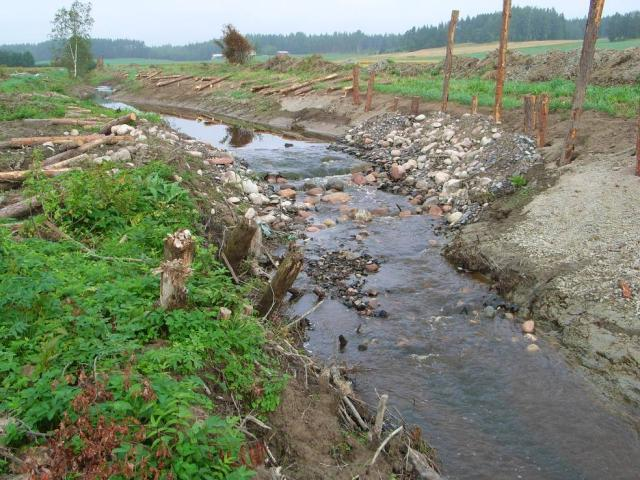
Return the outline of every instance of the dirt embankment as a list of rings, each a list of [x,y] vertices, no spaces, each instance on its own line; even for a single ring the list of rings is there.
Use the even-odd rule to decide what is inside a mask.
[[[558,78],[570,80],[575,80],[580,57],[580,50],[570,51],[552,51],[538,55],[529,55],[514,51],[508,51],[507,70],[507,80],[532,82],[549,81]],[[591,84],[606,86],[637,83],[640,78],[640,48],[631,48],[620,51],[612,50],[598,50],[595,56]],[[479,76],[489,79],[495,78],[495,70],[497,62],[497,51],[494,51],[485,58],[481,59],[466,57],[455,57],[452,68],[454,77],[466,78]],[[439,73],[442,69],[444,64],[440,63],[433,69]]]

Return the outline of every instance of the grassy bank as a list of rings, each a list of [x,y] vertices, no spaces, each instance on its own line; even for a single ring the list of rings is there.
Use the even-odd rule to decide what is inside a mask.
[[[165,311],[156,306],[160,279],[152,272],[161,262],[164,235],[181,228],[197,229],[198,215],[189,193],[173,181],[173,172],[165,164],[154,164],[109,175],[110,164],[51,180],[33,177],[26,189],[44,200],[44,213],[25,223],[19,235],[11,236],[7,227],[0,230],[0,412],[11,419],[2,440],[6,447],[21,449],[32,445],[46,445],[50,454],[49,470],[68,475],[91,472],[109,473],[109,478],[149,478],[250,478],[244,451],[244,436],[237,428],[239,412],[229,406],[237,402],[259,415],[275,409],[284,380],[273,360],[264,353],[264,330],[256,318],[240,314],[247,290],[233,285],[227,271],[216,261],[215,248],[200,241],[189,286],[190,304],[185,310]],[[236,312],[229,321],[217,319],[221,306]],[[47,222],[52,222],[66,235],[52,242],[57,235]],[[0,459],[0,472],[8,465]]]
[[[573,81],[556,79],[551,81],[534,83],[511,81],[506,82],[504,90],[504,108],[509,109],[522,108],[522,96],[529,94],[549,93],[550,97],[550,107],[552,111],[570,110],[575,86]],[[585,104],[585,109],[605,112],[614,116],[632,117],[636,115],[638,102],[640,98],[640,85],[629,85],[605,87],[591,85],[588,89]],[[417,77],[409,77],[393,76],[390,82],[376,85],[376,90],[386,94],[413,96],[418,96],[428,101],[440,101],[442,94],[442,76],[421,75]],[[473,79],[454,79],[450,82],[450,101],[464,105],[470,105],[472,96],[477,94],[481,106],[494,106],[495,81],[477,78]]]

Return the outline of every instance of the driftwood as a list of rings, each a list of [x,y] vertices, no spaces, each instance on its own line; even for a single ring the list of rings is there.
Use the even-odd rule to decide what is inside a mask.
[[[8,171],[0,172],[0,181],[15,182],[21,182],[25,180],[34,171],[30,170],[23,170],[21,171]],[[57,176],[70,171],[75,170],[70,168],[59,168],[55,169],[50,169],[42,170],[40,173],[47,177],[52,177]]]
[[[258,229],[257,223],[243,218],[239,224],[234,228],[225,240],[221,255],[223,255],[231,271],[236,275],[241,267],[242,262],[246,259],[250,252],[253,239]]]
[[[36,197],[32,197],[13,204],[12,204],[0,209],[0,218],[21,218],[29,216],[33,212],[37,210],[41,207],[40,201]]]
[[[376,451],[374,455],[374,456],[369,464],[369,466],[373,466],[375,463],[380,454],[391,440],[391,439],[404,430],[404,426],[400,426],[395,430],[387,437],[385,439],[380,445]]]
[[[45,143],[62,144],[78,144],[80,145],[100,138],[100,135],[94,135],[74,136],[52,136],[32,137],[12,138],[6,141],[0,142],[0,148],[19,148],[28,146],[41,145]]]
[[[106,144],[115,144],[123,142],[133,141],[133,137],[129,136],[98,136],[98,138],[88,143],[82,145],[75,149],[68,150],[48,158],[43,162],[43,166],[51,166],[60,162],[77,156],[101,145]]]
[[[185,307],[187,302],[187,295],[186,282],[192,272],[191,266],[195,252],[195,243],[189,230],[182,230],[167,236],[164,242],[164,261],[157,271],[161,274],[159,305],[164,309],[169,310]]]
[[[381,437],[384,420],[388,398],[388,395],[384,394],[380,397],[378,405],[376,414],[375,421],[371,434],[371,441],[375,443],[379,442]]]
[[[126,115],[125,115],[113,120],[102,127],[100,131],[101,135],[111,135],[112,131],[112,127],[120,125],[127,124],[131,122],[137,122],[137,115],[132,112]]]
[[[182,76],[168,80],[159,82],[156,85],[156,87],[162,87],[166,86],[186,80],[193,78],[193,76],[189,75],[185,75],[187,76]]]
[[[195,89],[197,91],[201,91],[207,88],[210,88],[217,84],[222,82],[230,78],[231,76],[232,75],[228,75],[221,77],[203,84],[196,86]]]
[[[320,78],[318,78],[301,83],[297,84],[281,89],[280,89],[278,93],[286,95],[287,94],[308,86],[318,83],[331,80],[338,78],[338,74],[333,74]]]
[[[303,266],[303,256],[299,248],[291,245],[287,254],[281,263],[276,273],[264,292],[258,304],[257,309],[260,315],[266,317],[278,308],[281,304],[287,292],[293,284]]]

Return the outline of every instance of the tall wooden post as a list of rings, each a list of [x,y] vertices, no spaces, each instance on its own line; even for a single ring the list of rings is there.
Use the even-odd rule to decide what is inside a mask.
[[[473,115],[477,114],[478,110],[478,97],[477,95],[473,95],[471,101],[471,114]]]
[[[392,110],[393,112],[397,112],[399,107],[399,97],[394,97],[392,108]]]
[[[365,112],[369,112],[371,109],[372,99],[373,95],[373,91],[375,83],[375,72],[371,71],[369,76],[365,107]]]
[[[448,33],[448,38],[446,54],[444,66],[443,95],[442,93],[442,105],[441,109],[443,113],[447,111],[449,95],[449,86],[453,60],[452,61],[453,53],[453,48],[455,37],[455,31],[459,16],[459,10],[453,10],[451,16]]]
[[[637,162],[636,169],[636,175],[640,177],[640,105],[638,109],[637,128],[637,132],[636,153],[636,158]]]
[[[360,105],[361,103],[359,83],[360,81],[360,67],[356,64],[353,68],[353,83],[352,96],[354,105]]]
[[[548,120],[549,106],[549,94],[543,93],[538,97],[537,108],[537,144],[540,149],[546,145],[546,136]]]
[[[604,0],[590,0],[590,7],[587,21],[576,83],[576,87],[573,99],[570,128],[565,141],[564,149],[560,164],[565,165],[571,162],[574,158],[575,146],[577,135],[577,127],[581,117],[588,84],[595,52],[597,36],[599,31],[604,4]]]
[[[506,62],[509,26],[511,15],[511,0],[503,0],[503,7],[502,24],[497,68],[496,81],[495,101],[494,108],[494,118],[497,123],[501,122],[503,92],[506,73]]]
[[[524,95],[524,123],[523,128],[525,135],[533,136],[536,128],[536,95]]]
[[[411,115],[419,115],[420,97],[418,96],[413,96],[411,100],[411,104],[410,111]]]

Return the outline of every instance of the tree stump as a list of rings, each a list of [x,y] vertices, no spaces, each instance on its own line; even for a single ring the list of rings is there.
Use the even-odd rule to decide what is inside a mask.
[[[298,247],[291,245],[287,254],[281,263],[276,273],[265,290],[258,304],[257,309],[261,316],[267,316],[279,308],[287,292],[291,287],[302,269],[303,265],[303,255]]]
[[[164,261],[158,270],[161,274],[160,291],[160,297],[159,302],[161,307],[166,310],[171,310],[185,307],[187,303],[187,292],[186,283],[192,272],[191,267],[195,253],[195,243],[189,230],[181,230],[167,236],[164,242]]]
[[[253,241],[258,229],[257,223],[243,218],[240,222],[225,239],[225,243],[222,252],[228,263],[228,267],[233,270],[233,273],[238,273],[242,263],[250,253]]]

